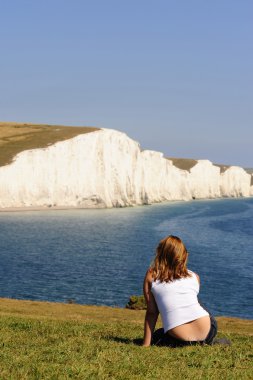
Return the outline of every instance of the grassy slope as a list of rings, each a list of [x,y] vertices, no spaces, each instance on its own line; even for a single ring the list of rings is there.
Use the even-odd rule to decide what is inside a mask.
[[[178,158],[172,157],[167,158],[172,161],[174,166],[178,167],[180,169],[190,171],[190,169],[196,165],[198,161],[194,159]]]
[[[181,158],[169,157],[168,159],[172,161],[174,166],[178,167],[180,169],[190,171],[190,169],[194,167],[197,163],[198,161],[194,159]],[[224,173],[225,171],[231,167],[231,166],[228,165],[218,164],[213,163],[213,165],[219,167],[220,169],[220,173]],[[244,168],[244,169],[248,174],[252,175],[251,182],[251,187],[253,184],[253,169],[251,168]]]
[[[66,140],[74,137],[80,134],[91,132],[99,129],[96,128],[88,127],[72,127],[53,125],[55,126],[47,125],[16,123],[0,122],[0,166],[2,166],[10,163],[17,154],[24,150],[39,148],[43,148],[53,144],[58,141]]]
[[[198,161],[194,159],[180,158],[170,157],[169,160],[172,160],[174,166],[178,167],[180,169],[190,171],[190,169],[194,167],[198,162]],[[231,166],[219,164],[212,164],[215,166],[219,167],[221,173],[223,173]]]
[[[61,304],[0,299],[0,319],[1,337],[0,360],[0,379],[7,379],[163,379],[215,379],[219,378],[228,379],[251,379],[252,370],[253,321],[230,318],[218,318],[219,330],[219,336],[225,336],[232,340],[232,346],[210,346],[201,347],[197,346],[173,349],[158,347],[144,348],[135,343],[142,338],[144,312],[115,308]]]

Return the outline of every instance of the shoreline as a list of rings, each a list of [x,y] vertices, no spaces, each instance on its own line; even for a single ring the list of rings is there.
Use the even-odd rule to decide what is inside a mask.
[[[57,210],[61,211],[68,210],[80,210],[84,209],[84,208],[73,206],[33,206],[29,207],[14,207],[0,208],[0,213],[11,212],[9,213],[20,212],[39,211],[44,211]],[[85,208],[88,209],[92,209],[90,208]]]
[[[169,200],[147,204],[137,204],[118,207],[89,207],[67,206],[32,206],[24,207],[26,206],[18,207],[0,207],[0,213],[15,213],[22,212],[45,211],[56,211],[79,210],[103,210],[122,209],[158,205],[179,203],[183,203],[203,201],[214,201],[231,200],[235,200],[252,199],[253,196],[244,197],[243,196],[239,197],[226,197],[208,198],[204,198],[185,200]]]

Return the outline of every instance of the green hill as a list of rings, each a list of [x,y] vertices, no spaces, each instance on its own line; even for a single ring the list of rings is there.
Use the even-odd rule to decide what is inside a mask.
[[[231,346],[216,345],[212,346],[196,346],[172,349],[165,347],[154,347],[144,348],[139,345],[142,338],[144,311],[140,311],[116,308],[42,302],[23,301],[0,299],[0,326],[1,330],[0,363],[0,379],[132,379],[248,379],[252,378],[253,321],[224,317],[218,317],[219,336],[229,338],[232,342]]]

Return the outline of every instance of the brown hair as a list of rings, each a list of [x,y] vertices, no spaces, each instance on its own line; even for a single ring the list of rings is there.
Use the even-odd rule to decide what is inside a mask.
[[[175,236],[171,235],[161,240],[156,250],[156,256],[153,264],[151,268],[154,280],[158,280],[168,282],[177,279],[190,276],[186,266],[187,261],[188,253],[184,244],[181,239]]]

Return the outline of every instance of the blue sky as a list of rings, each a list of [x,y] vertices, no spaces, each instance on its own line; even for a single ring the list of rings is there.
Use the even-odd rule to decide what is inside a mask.
[[[105,0],[42,0],[0,0],[0,120],[71,125],[87,125],[121,130],[140,143],[142,148],[162,151],[167,156],[209,159],[213,162],[253,167],[252,143],[253,139],[253,69],[253,21],[253,1],[221,0],[153,0]]]

